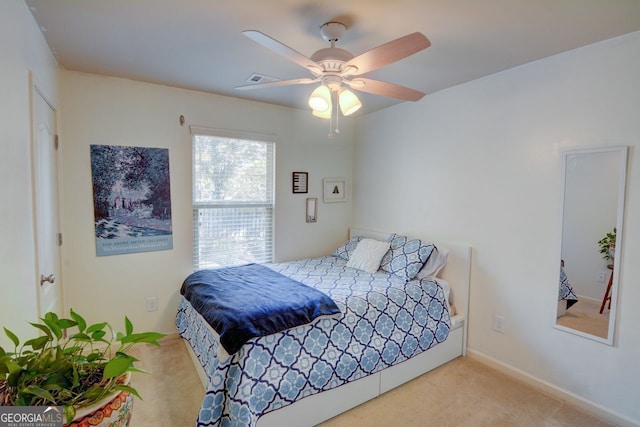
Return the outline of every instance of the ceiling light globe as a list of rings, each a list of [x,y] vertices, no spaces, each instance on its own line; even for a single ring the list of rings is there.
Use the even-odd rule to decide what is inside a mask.
[[[345,89],[340,92],[339,97],[339,102],[340,108],[344,116],[348,116],[360,109],[362,105],[360,101],[354,93],[347,89]]]
[[[331,119],[332,109],[330,105],[329,107],[326,111],[322,111],[312,110],[312,112],[313,116],[318,117],[324,119]]]
[[[308,103],[314,112],[325,112],[330,110],[331,104],[331,96],[329,88],[325,85],[321,85],[315,89],[312,93],[309,98]]]

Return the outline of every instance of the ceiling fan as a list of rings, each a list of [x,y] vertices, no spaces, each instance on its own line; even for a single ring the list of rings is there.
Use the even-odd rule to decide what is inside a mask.
[[[289,80],[282,80],[239,86],[235,89],[244,90],[287,85],[321,83],[308,100],[314,115],[330,119],[334,95],[344,116],[351,114],[362,106],[356,95],[345,87],[364,92],[409,101],[416,101],[422,98],[425,94],[419,91],[395,84],[367,78],[359,76],[393,63],[427,48],[432,44],[422,33],[415,32],[383,44],[355,57],[347,50],[335,47],[336,42],[341,39],[346,29],[344,24],[337,22],[327,22],[321,28],[321,37],[331,43],[331,47],[318,50],[309,58],[291,48],[259,31],[251,30],[243,31],[244,35],[265,47],[281,55],[311,72],[314,78],[301,78]]]

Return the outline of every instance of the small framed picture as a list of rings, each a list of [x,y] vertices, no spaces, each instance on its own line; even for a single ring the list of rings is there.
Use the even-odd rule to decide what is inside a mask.
[[[323,178],[323,199],[325,203],[330,202],[344,202],[348,200],[347,195],[347,183],[345,178]]]
[[[307,198],[306,201],[306,222],[309,223],[313,223],[317,222],[317,213],[318,199],[316,198]]]
[[[292,193],[308,193],[308,172],[292,172]]]

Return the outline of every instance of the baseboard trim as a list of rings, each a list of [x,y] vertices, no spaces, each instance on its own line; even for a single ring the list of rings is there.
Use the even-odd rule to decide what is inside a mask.
[[[486,365],[529,385],[544,393],[559,399],[579,408],[590,415],[597,417],[609,423],[624,427],[640,427],[640,424],[627,417],[614,412],[600,405],[594,403],[584,398],[547,382],[539,379],[525,372],[497,360],[483,353],[473,349],[467,349],[467,355],[468,357]]]

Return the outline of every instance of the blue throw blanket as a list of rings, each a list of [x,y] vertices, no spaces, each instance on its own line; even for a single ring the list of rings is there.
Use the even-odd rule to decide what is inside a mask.
[[[250,264],[242,266],[197,271],[186,278],[180,292],[206,320],[219,335],[221,344],[230,355],[236,352],[251,338],[264,336],[309,323],[319,316],[336,314],[340,312],[334,301],[322,292],[298,282],[259,264]]]

